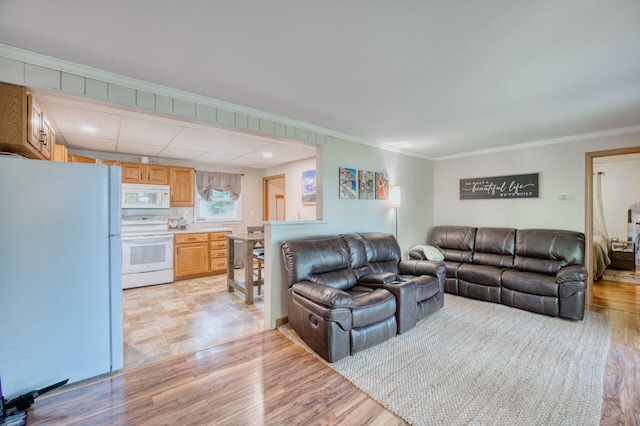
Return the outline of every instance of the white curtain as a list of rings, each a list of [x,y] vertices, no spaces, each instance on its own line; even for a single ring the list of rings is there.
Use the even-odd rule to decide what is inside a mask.
[[[600,172],[594,174],[593,209],[593,231],[594,235],[602,235],[608,243],[609,238],[604,217],[602,190],[602,185],[601,181],[603,174]]]

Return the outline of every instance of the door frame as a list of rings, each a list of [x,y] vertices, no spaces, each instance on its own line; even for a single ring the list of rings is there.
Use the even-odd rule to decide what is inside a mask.
[[[263,213],[262,217],[263,221],[267,220],[269,204],[268,206],[268,185],[270,180],[283,179],[283,186],[285,189],[285,195],[283,199],[283,207],[286,214],[286,181],[285,174],[272,175],[274,176],[263,177],[263,192],[262,190],[263,195],[262,206]]]
[[[585,153],[585,223],[586,249],[585,264],[588,273],[588,277],[586,301],[588,306],[591,306],[593,301],[593,281],[592,266],[594,261],[593,254],[593,158],[640,153],[640,146],[632,147],[590,152]]]

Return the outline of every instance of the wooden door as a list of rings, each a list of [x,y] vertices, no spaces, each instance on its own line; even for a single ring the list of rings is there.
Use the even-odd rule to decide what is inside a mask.
[[[263,178],[263,220],[285,220],[286,215],[285,184],[285,174],[281,174]]]
[[[145,164],[145,172],[146,178],[145,183],[153,184],[157,184],[168,185],[170,181],[169,174],[169,168],[166,166],[151,164]]]
[[[144,164],[140,163],[129,163],[123,162],[121,166],[122,168],[122,183],[143,183],[144,173]]]
[[[194,178],[194,168],[170,167],[171,202],[171,207],[192,207],[194,204],[194,195],[195,191]]]

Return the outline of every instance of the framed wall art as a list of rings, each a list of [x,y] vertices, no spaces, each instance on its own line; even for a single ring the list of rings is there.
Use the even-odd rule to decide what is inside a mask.
[[[357,199],[358,193],[358,187],[357,170],[352,168],[339,167],[339,198],[344,199]]]
[[[503,199],[526,198],[539,198],[539,173],[532,174],[503,176],[460,179],[460,199]]]
[[[314,204],[316,201],[316,170],[311,170],[307,171],[302,171],[302,204]]]
[[[370,171],[359,170],[358,173],[359,199],[375,199],[375,179],[374,172]]]
[[[388,200],[388,172],[375,172],[375,198],[379,200]]]

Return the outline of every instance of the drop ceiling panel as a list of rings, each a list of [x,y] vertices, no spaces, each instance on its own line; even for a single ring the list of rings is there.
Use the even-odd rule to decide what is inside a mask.
[[[57,129],[66,134],[87,135],[89,134],[81,129],[81,127],[88,126],[95,128],[96,132],[89,135],[92,137],[115,140],[118,136],[119,120],[119,116],[113,114],[82,109],[54,104],[49,104],[46,109],[47,113],[52,116],[54,122]]]
[[[158,156],[164,147],[157,146],[151,145],[134,143],[124,142],[119,142],[117,148],[117,152],[119,153],[136,155],[147,156]]]
[[[205,153],[195,159],[197,162],[217,164],[222,164],[234,159],[238,156],[224,154],[212,153]]]
[[[67,143],[69,148],[75,149],[90,150],[102,151],[109,152],[114,152],[116,147],[116,141],[114,140],[102,139],[88,136],[67,134],[63,136]]]
[[[264,159],[255,159],[247,157],[238,157],[225,163],[224,164],[226,165],[242,167],[257,167],[260,163],[264,162]]]
[[[160,122],[130,117],[122,117],[120,131],[120,141],[142,143],[160,146],[167,146],[183,128],[173,125]]]
[[[198,157],[204,153],[201,151],[194,151],[181,149],[169,148],[165,148],[159,155],[160,157],[167,158],[187,160],[194,160]]]

